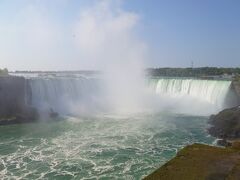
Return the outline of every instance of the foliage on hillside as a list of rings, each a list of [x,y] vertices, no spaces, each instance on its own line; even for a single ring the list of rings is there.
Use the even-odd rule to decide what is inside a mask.
[[[147,69],[147,73],[150,75],[155,76],[164,76],[181,77],[197,77],[208,76],[212,76],[231,75],[240,75],[240,68],[225,68],[207,67],[202,67],[198,68],[151,68]]]

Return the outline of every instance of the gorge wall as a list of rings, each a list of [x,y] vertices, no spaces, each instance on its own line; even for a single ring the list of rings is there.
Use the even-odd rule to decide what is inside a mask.
[[[0,124],[18,123],[30,121],[36,119],[37,115],[37,114],[36,110],[32,107],[28,106],[28,98],[27,93],[29,93],[29,87],[27,81],[24,77],[8,76],[1,76],[0,79]]]
[[[233,80],[232,84],[232,88],[233,90],[236,94],[238,98],[237,101],[238,99],[238,105],[240,105],[240,80]]]
[[[234,80],[233,80],[226,96],[225,100],[226,108],[228,108],[235,107],[240,105],[240,81]]]
[[[28,77],[8,76],[0,76],[0,124],[6,124],[10,121],[14,123],[33,121],[38,118],[38,110],[40,115],[44,110],[48,113],[56,112],[60,113],[68,110],[67,108],[78,105],[76,110],[87,108],[97,109],[96,107],[92,108],[92,106],[101,105],[101,98],[100,88],[102,83],[95,78],[75,77],[66,77],[65,75],[60,77],[38,77],[32,78]],[[240,83],[236,81],[231,82],[229,81],[202,80],[194,79],[178,79],[170,78],[168,79],[160,78],[151,80],[150,84],[156,94],[173,97],[172,98],[180,96],[189,96],[211,103],[218,105],[225,99],[226,103],[226,107],[220,108],[221,111],[224,108],[240,105]]]
[[[15,115],[21,112],[25,106],[26,104],[25,99],[25,95],[26,89],[25,91],[26,80],[22,77],[7,76],[5,77],[1,77],[0,80],[0,113],[1,117],[10,117]]]

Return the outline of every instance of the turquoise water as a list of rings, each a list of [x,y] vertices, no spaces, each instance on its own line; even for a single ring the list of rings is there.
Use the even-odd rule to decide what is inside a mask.
[[[102,115],[82,118],[66,117],[63,121],[53,122],[42,122],[31,124],[4,126],[0,127],[0,179],[85,179],[140,179],[147,175],[173,157],[179,149],[186,145],[194,142],[198,142],[210,144],[215,140],[206,133],[207,123],[207,117],[197,117],[164,113],[158,114],[137,114],[130,116]]]

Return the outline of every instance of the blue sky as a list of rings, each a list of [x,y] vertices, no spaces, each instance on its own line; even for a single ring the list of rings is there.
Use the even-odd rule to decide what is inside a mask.
[[[191,0],[90,0],[0,0],[0,66],[7,67],[12,70],[21,69],[34,69],[53,70],[98,68],[98,65],[94,66],[91,64],[104,64],[109,62],[100,59],[109,59],[121,52],[111,48],[116,44],[124,44],[131,49],[131,45],[137,46],[132,51],[139,53],[146,50],[145,61],[145,66],[150,67],[189,67],[192,60],[195,66],[206,66],[233,67],[240,66],[240,0],[200,0],[202,1]],[[92,14],[88,17],[95,17],[96,28],[93,32],[96,39],[100,39],[111,34],[128,39],[123,43],[118,37],[113,40],[109,38],[99,41],[101,50],[97,49],[96,43],[86,48],[81,41],[80,46],[76,45],[75,40],[82,41],[82,37],[78,39],[74,37],[91,36],[93,34],[86,33],[78,35],[78,31],[82,32],[82,26],[86,24],[82,14],[90,9]],[[121,17],[125,17],[123,25],[126,29],[121,28],[117,30],[114,28],[108,29],[108,24],[116,24]],[[93,12],[100,2],[107,2],[108,6],[108,10],[97,8],[97,13]],[[89,55],[78,53],[89,50],[97,54],[97,57],[90,57]],[[116,54],[109,56],[108,51],[114,51]],[[138,44],[143,44],[147,48],[142,49]],[[109,42],[113,43],[111,47],[108,46]],[[98,34],[99,26],[102,32]],[[99,14],[104,17],[99,19]],[[87,37],[84,42],[88,43]],[[128,18],[133,20],[128,22]]]
[[[189,66],[192,60],[196,66],[240,66],[240,1],[236,0],[203,0],[199,1],[191,0],[184,0],[180,1],[176,0],[160,1],[151,0],[145,1],[131,0],[127,8],[134,10],[143,16],[144,23],[146,27],[143,29],[145,38],[147,39],[154,52],[154,63],[163,66]]]

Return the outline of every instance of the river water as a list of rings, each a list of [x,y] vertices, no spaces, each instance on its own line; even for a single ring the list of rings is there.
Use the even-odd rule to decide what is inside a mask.
[[[29,124],[4,126],[0,127],[0,175],[1,179],[101,179],[140,179],[152,172],[176,155],[177,151],[186,145],[196,142],[211,144],[215,140],[206,133],[208,117],[176,114],[165,112],[151,114],[138,114],[121,116],[112,114],[103,114],[90,117],[65,117],[59,121],[51,122],[41,122]]]
[[[209,115],[215,113],[224,108],[224,102],[230,87],[231,81],[202,80],[187,78],[160,78],[150,79],[147,86],[150,91],[150,96],[146,96],[138,89],[118,86],[112,90],[120,90],[110,96],[104,91],[103,82],[95,77],[77,76],[73,74],[58,74],[43,76],[30,74],[26,77],[28,81],[28,87],[31,93],[26,95],[26,103],[37,108],[43,115],[37,123],[4,126],[0,126],[0,179],[83,179],[87,180],[102,179],[141,179],[158,168],[176,155],[177,151],[189,144],[197,142],[201,143],[212,144],[215,139],[209,136],[207,132]],[[133,112],[127,105],[133,105],[131,99],[150,100],[152,106],[148,106],[149,101],[141,101],[143,110]],[[113,102],[131,113],[117,113],[109,109],[109,97]],[[51,109],[60,113],[59,121],[50,121],[44,117]],[[130,92],[134,91],[127,98],[119,95]],[[144,107],[151,107],[150,111]]]

